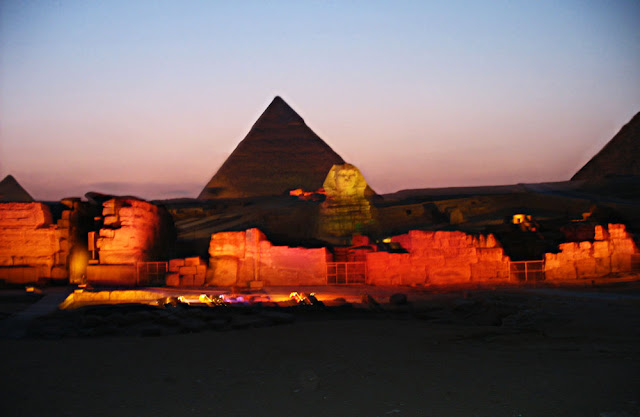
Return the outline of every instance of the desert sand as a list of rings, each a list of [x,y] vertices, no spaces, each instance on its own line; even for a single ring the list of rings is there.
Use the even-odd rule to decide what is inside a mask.
[[[27,337],[19,340],[0,339],[2,383],[2,416],[153,416],[164,415],[221,416],[492,416],[496,417],[571,416],[619,417],[640,415],[640,284],[627,283],[614,286],[483,290],[434,294],[407,289],[409,305],[337,305],[333,307],[216,309],[147,310],[133,307],[128,315],[121,307],[76,310],[39,319],[30,326]]]

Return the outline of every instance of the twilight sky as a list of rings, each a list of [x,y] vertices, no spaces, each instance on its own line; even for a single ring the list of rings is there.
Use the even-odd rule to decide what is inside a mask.
[[[146,198],[195,197],[240,141],[275,95],[281,95],[338,154],[360,168],[370,185],[380,194],[404,189],[567,180],[603,146],[640,108],[640,0],[469,1],[237,1],[60,1],[12,0],[0,2],[0,179],[11,173],[36,199],[54,200],[91,191],[137,195]]]

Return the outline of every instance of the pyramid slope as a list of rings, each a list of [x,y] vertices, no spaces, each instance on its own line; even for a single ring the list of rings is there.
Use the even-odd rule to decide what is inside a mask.
[[[17,182],[13,176],[7,175],[0,183],[0,202],[33,202],[34,200],[30,194]]]
[[[303,119],[280,97],[275,97],[247,134],[209,182],[200,194],[198,199],[233,198],[240,198],[282,195],[293,189],[301,188],[305,190],[314,191],[321,187],[328,172],[334,164],[343,164],[344,160],[304,123]]]
[[[630,121],[583,167],[570,179],[575,180],[587,180],[600,179],[615,176],[640,176],[640,111]]]

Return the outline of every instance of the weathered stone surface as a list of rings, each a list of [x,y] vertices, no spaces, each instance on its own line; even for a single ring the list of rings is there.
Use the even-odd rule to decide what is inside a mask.
[[[212,235],[209,251],[209,255],[212,257],[218,257],[229,256],[243,259],[245,250],[245,243],[246,237],[244,232],[220,232]]]
[[[333,238],[351,238],[352,235],[370,231],[375,225],[373,210],[368,198],[374,194],[357,168],[351,164],[333,165],[327,175],[323,185],[326,195],[326,200],[320,205],[319,230],[319,236],[329,240]]]
[[[33,269],[23,268],[8,270],[0,273],[0,277],[6,281],[16,283],[31,282],[41,278],[50,278],[52,273],[52,267],[57,264],[64,268],[69,248],[68,237],[69,239],[68,229],[62,230],[53,225],[51,213],[48,207],[41,203],[0,203],[0,267],[37,267]],[[61,278],[60,272],[56,269],[56,278]]]
[[[113,265],[101,264],[99,265],[88,265],[86,270],[87,282],[93,285],[126,286],[135,286],[136,284],[137,273],[135,265]]]
[[[509,259],[492,235],[477,237],[460,232],[445,232],[411,231],[407,234],[391,237],[392,242],[398,243],[410,253],[403,254],[380,252],[366,254],[369,283],[377,285],[404,285],[449,284],[473,281],[504,280],[508,278],[508,265]]]
[[[160,259],[165,253],[173,238],[173,225],[169,215],[151,203],[133,198],[123,198],[119,197],[107,200],[103,204],[103,215],[111,219],[100,231],[96,244],[99,258],[101,264],[133,264],[139,261],[148,261]]]
[[[212,235],[210,250],[210,268],[213,272],[207,281],[207,285],[225,286],[237,285],[248,286],[250,281],[258,280],[267,285],[275,286],[280,285],[321,285],[326,283],[326,265],[328,254],[326,248],[314,249],[295,248],[280,246],[273,246],[258,229],[250,229],[245,232],[226,232]],[[234,242],[238,247],[234,249],[229,243]]]
[[[280,97],[276,97],[256,122],[245,138],[227,159],[200,194],[198,198],[202,199],[221,198],[234,198],[283,195],[294,189],[300,189],[313,191],[320,188],[331,166],[344,163],[341,157],[337,154],[305,124],[303,119],[286,103]]]
[[[17,228],[22,229],[27,228],[34,229],[42,227],[49,227],[52,223],[52,217],[49,209],[44,203],[0,203],[0,228]]]
[[[183,259],[170,259],[168,267],[169,271],[174,272],[178,272],[180,268],[181,267],[185,265],[185,260]]]
[[[627,232],[624,224],[609,224],[606,229],[602,226],[595,226],[595,241],[571,242],[559,245],[560,253],[549,253],[545,254],[545,274],[547,280],[561,280],[600,277],[605,276],[613,272],[625,272],[631,270],[631,255],[639,252],[633,240]]]

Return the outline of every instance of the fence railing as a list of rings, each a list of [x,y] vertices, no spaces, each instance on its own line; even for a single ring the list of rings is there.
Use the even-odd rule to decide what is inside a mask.
[[[327,284],[365,284],[367,280],[367,271],[365,262],[327,262]]]
[[[534,261],[514,261],[509,263],[509,281],[540,281],[545,279],[545,268],[544,261],[540,260]]]
[[[165,284],[166,275],[168,271],[168,262],[138,262],[136,265],[136,284],[139,286],[161,286]]]

